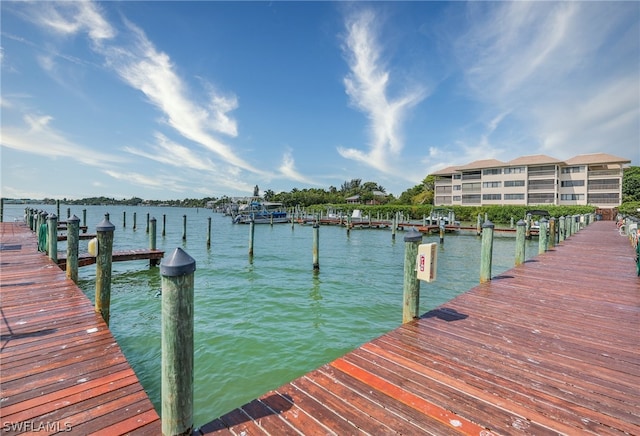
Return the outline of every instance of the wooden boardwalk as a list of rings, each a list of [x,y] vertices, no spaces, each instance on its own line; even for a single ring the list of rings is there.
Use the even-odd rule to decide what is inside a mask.
[[[607,435],[640,435],[640,279],[636,275],[633,251],[628,239],[619,235],[612,221],[600,221],[582,230],[552,250],[500,275],[413,321],[201,427],[199,433],[205,435],[303,434],[442,435],[454,434]],[[429,294],[429,284],[422,283],[422,293]]]
[[[0,365],[0,409],[2,434],[17,434],[25,432],[36,432],[43,435],[70,430],[69,434],[102,434],[106,435],[131,434],[159,435],[161,430],[159,417],[107,326],[99,315],[95,313],[91,302],[76,285],[65,277],[65,273],[43,254],[38,252],[35,235],[23,224],[0,223],[0,309],[2,317],[0,325],[1,344]]]

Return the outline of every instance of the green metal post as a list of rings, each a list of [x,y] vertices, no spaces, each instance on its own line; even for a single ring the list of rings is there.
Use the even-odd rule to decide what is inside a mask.
[[[492,255],[493,243],[494,225],[491,221],[487,220],[482,226],[481,256],[480,283],[483,283],[491,280]]]
[[[196,261],[180,248],[176,248],[174,252],[160,264],[160,269],[162,285],[161,350],[161,390],[162,434],[168,436],[192,434],[193,428],[194,317],[194,273],[196,269]]]
[[[402,322],[406,323],[411,321],[419,316],[419,312],[420,282],[417,278],[416,263],[418,252],[418,248],[422,240],[422,234],[413,228],[404,235],[405,248],[404,265],[403,303],[403,309]]]

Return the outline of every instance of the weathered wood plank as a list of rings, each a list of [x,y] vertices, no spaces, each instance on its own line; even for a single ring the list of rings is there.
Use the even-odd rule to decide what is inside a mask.
[[[156,435],[160,433],[159,417],[104,321],[94,312],[93,305],[77,286],[46,256],[38,252],[35,237],[26,226],[15,223],[1,223],[0,228],[0,253],[2,264],[0,271],[0,293],[2,316],[0,322],[1,356],[0,363],[0,397],[2,401],[3,426],[9,425],[8,435],[24,432],[18,425],[26,422],[40,434],[71,431],[75,434],[102,432],[109,435],[130,433]]]
[[[292,411],[322,425],[312,433],[427,434],[640,434],[640,293],[640,279],[636,276],[632,249],[626,237],[620,237],[610,222],[596,222],[548,251],[476,287],[421,317],[278,389],[287,393],[291,409],[277,414],[260,417],[260,424],[290,418]],[[223,420],[217,420],[206,434],[223,434],[229,428]],[[293,424],[304,435],[305,427]]]

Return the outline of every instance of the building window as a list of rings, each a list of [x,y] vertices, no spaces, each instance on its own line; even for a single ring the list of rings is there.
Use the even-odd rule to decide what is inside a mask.
[[[492,169],[484,169],[482,172],[483,175],[498,175],[502,174],[502,169],[500,168],[496,168]]]
[[[482,187],[485,188],[500,188],[501,186],[501,182],[499,181],[495,181],[491,182],[483,182]]]
[[[504,187],[524,187],[525,185],[525,181],[523,180],[512,180],[508,181],[505,181],[504,183]]]
[[[584,194],[561,194],[561,200],[566,201],[575,201],[584,200],[585,196]]]
[[[509,168],[505,168],[504,170],[504,174],[516,174],[525,173],[525,167],[511,167]]]
[[[478,169],[478,171],[474,171],[466,172],[462,174],[462,180],[477,180],[481,179],[481,173]]]
[[[453,179],[456,180],[460,180],[461,178],[461,174],[453,174]]]
[[[528,172],[529,176],[540,176],[555,175],[556,172],[555,165],[543,165],[545,166],[530,167]]]
[[[619,193],[599,193],[595,194],[589,193],[588,198],[588,204],[620,204]]]
[[[480,192],[481,190],[481,184],[482,183],[479,182],[475,183],[463,183],[462,186],[462,191],[465,192]]]
[[[568,180],[564,181],[561,181],[561,187],[569,187],[584,186],[584,180]]]
[[[481,195],[479,194],[468,194],[462,196],[462,203],[465,204],[480,204],[481,202]]]
[[[555,186],[555,180],[551,179],[544,179],[540,180],[533,180],[529,181],[529,185],[528,186],[529,190],[553,190]]]
[[[462,188],[462,186],[460,185],[454,185],[453,188],[454,191],[460,191]]]
[[[619,190],[620,186],[620,179],[595,179],[593,180],[589,180],[588,185],[588,190]]]
[[[453,201],[461,201],[461,196],[457,195],[455,196],[453,196]]]
[[[482,196],[482,200],[501,200],[501,194],[483,194]]]
[[[561,169],[561,173],[565,174],[570,173],[578,173],[586,171],[584,166],[572,166],[570,167],[564,167]]]
[[[505,200],[524,200],[525,196],[524,193],[516,193],[514,194],[505,194],[504,197]]]
[[[553,193],[531,193],[530,195],[529,193],[528,203],[531,204],[553,204],[555,199],[555,194]]]

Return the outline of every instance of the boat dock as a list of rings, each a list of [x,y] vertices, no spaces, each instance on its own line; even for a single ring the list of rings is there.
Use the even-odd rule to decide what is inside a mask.
[[[50,434],[68,431],[72,434],[103,434],[108,436],[126,433],[156,435],[161,433],[160,418],[106,324],[85,295],[47,256],[37,251],[36,237],[25,224],[11,223],[0,223],[0,295],[2,320],[0,328],[1,344],[0,375],[0,410],[2,417],[3,434],[16,434],[25,433]]]
[[[613,221],[599,221],[590,225],[552,249],[478,286],[440,307],[273,391],[199,428],[201,435],[279,434],[474,434],[487,436],[494,434],[592,434],[605,435],[640,434],[640,279],[636,274],[633,249],[628,238],[619,235]],[[422,283],[421,292],[429,295],[429,284]]]

